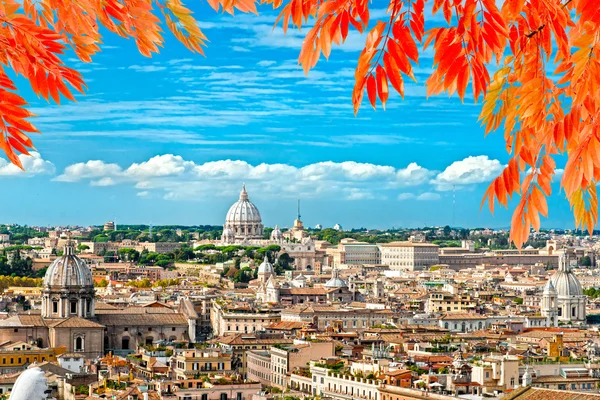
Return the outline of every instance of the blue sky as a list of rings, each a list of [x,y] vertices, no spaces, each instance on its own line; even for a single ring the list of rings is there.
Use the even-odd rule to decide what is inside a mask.
[[[107,34],[102,51],[91,64],[82,64],[70,54],[68,63],[82,71],[90,90],[75,103],[49,104],[35,97],[24,79],[17,83],[38,117],[32,120],[44,134],[33,139],[39,153],[25,161],[28,173],[19,173],[0,158],[0,175],[6,195],[1,197],[0,221],[33,224],[99,224],[115,218],[121,223],[184,224],[221,224],[229,205],[236,200],[242,183],[246,183],[251,200],[259,207],[266,225],[290,226],[295,216],[296,199],[301,198],[304,223],[378,228],[444,225],[507,227],[511,213],[500,209],[493,217],[487,209],[478,210],[482,195],[489,181],[499,173],[507,160],[501,133],[486,137],[477,122],[480,106],[445,96],[426,99],[423,84],[432,67],[431,51],[425,53],[416,72],[419,84],[407,84],[405,101],[392,94],[386,110],[373,111],[366,101],[355,118],[351,102],[354,69],[364,38],[353,31],[342,48],[335,47],[329,61],[322,58],[307,78],[296,62],[304,32],[272,30],[275,14],[263,8],[260,15],[218,15],[207,6],[196,4],[195,12],[210,42],[205,57],[189,53],[170,33],[165,33],[166,47],[151,59],[141,56],[132,42]],[[565,199],[558,194],[550,200],[551,217],[542,224],[547,227],[572,227],[572,218]],[[456,190],[456,210],[453,217],[453,186]],[[374,10],[372,16],[383,17],[381,10]]]

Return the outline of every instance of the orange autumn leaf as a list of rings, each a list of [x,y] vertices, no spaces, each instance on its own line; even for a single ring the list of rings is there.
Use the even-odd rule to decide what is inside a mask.
[[[508,1],[480,0],[390,0],[386,5],[387,15],[379,20],[372,21],[374,3],[362,0],[206,0],[215,11],[233,15],[237,12],[257,14],[258,4],[269,5],[281,12],[276,20],[283,28],[309,26],[297,60],[307,74],[323,59],[335,56],[333,44],[342,45],[352,33],[363,34],[364,46],[357,61],[352,99],[354,113],[358,113],[365,94],[374,109],[379,101],[384,107],[391,97],[390,88],[404,98],[406,79],[425,85],[428,96],[444,93],[455,94],[464,102],[472,96],[474,101],[483,101],[479,119],[487,134],[497,132],[503,135],[509,160],[501,174],[490,184],[483,199],[493,213],[496,202],[507,208],[515,201],[510,238],[519,249],[527,239],[531,229],[538,229],[549,211],[547,202],[557,170],[554,156],[563,155],[567,159],[560,185],[572,208],[576,226],[593,231],[599,218],[596,185],[600,178],[600,54],[597,50],[600,38],[600,13],[596,2],[587,0]],[[28,134],[37,132],[26,103],[7,74],[8,70],[27,79],[34,93],[41,98],[58,103],[65,99],[75,102],[75,94],[87,90],[82,75],[65,64],[65,52],[70,48],[82,62],[91,62],[102,46],[101,27],[117,35],[134,40],[141,54],[150,57],[164,45],[164,26],[191,51],[203,54],[208,41],[190,8],[181,0],[80,0],[67,2],[59,0],[3,0],[0,4],[0,146],[11,162],[21,167],[18,154],[27,154],[34,146]],[[422,50],[433,51],[433,65],[420,65]],[[425,79],[417,80],[418,67],[434,67]],[[444,22],[434,19],[426,22],[426,3],[435,16],[442,15]]]

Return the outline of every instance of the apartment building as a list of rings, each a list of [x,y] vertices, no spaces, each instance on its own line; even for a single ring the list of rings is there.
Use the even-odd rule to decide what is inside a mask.
[[[361,378],[355,376],[337,373],[326,364],[312,361],[310,364],[310,374],[296,373],[290,375],[290,387],[294,390],[301,391],[310,395],[330,398],[334,400],[346,400],[350,399],[361,400],[380,400],[379,392],[380,380]]]
[[[246,334],[253,333],[264,330],[267,326],[280,321],[280,314],[279,310],[267,308],[258,308],[245,303],[234,303],[214,301],[211,310],[211,322],[214,336],[235,334],[242,333]]]
[[[464,294],[452,294],[447,292],[443,292],[434,292],[430,293],[425,305],[425,311],[428,313],[443,312],[447,313],[454,312],[469,312],[474,310],[477,304],[475,300],[470,295]]]
[[[287,308],[281,311],[281,320],[284,321],[311,323],[316,320],[318,329],[323,330],[336,324],[348,330],[357,329],[363,329],[387,323],[388,319],[392,317],[393,313],[388,309],[354,308],[344,307],[337,305],[330,306],[324,305],[298,305],[296,306]]]
[[[288,374],[298,367],[305,367],[310,361],[324,357],[333,357],[335,352],[334,342],[305,342],[292,345],[286,345],[272,346],[268,352],[258,350],[249,352],[247,358],[247,376],[249,380],[256,380],[268,386],[278,387],[283,389],[290,385]]]
[[[173,371],[176,379],[181,380],[189,379],[210,373],[217,373],[229,374],[233,372],[232,363],[232,354],[223,352],[219,350],[213,349],[201,350],[203,349],[196,349],[192,350],[187,350],[179,351],[174,358],[174,366]]]

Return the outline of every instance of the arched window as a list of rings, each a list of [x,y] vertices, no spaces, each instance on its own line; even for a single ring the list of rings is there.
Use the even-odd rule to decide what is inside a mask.
[[[152,345],[153,343],[153,338],[152,336],[148,336],[147,338],[146,336],[145,343],[147,345]]]
[[[80,351],[84,351],[84,341],[83,337],[79,336],[75,338],[75,351],[82,352]]]
[[[126,336],[122,338],[121,343],[121,349],[125,350],[129,350],[130,338],[127,336]]]

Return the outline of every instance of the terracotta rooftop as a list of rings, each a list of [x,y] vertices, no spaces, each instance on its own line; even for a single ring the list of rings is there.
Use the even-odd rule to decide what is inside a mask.
[[[555,400],[600,400],[600,394],[592,393],[575,392],[563,390],[556,390],[540,388],[533,388],[529,387],[527,388],[523,388],[515,391],[503,399],[508,400],[546,400],[550,399]]]

